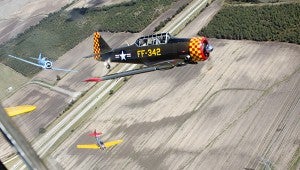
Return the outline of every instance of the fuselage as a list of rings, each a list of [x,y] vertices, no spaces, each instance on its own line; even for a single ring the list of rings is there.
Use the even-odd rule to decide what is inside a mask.
[[[189,38],[178,38],[174,37],[167,33],[160,33],[162,34],[151,35],[143,37],[138,38],[135,43],[129,46],[114,49],[108,52],[101,55],[100,60],[102,61],[106,61],[122,63],[132,63],[139,64],[152,65],[168,61],[174,61],[188,63],[192,64],[205,60],[209,57],[209,52],[206,52],[205,48],[209,45],[205,37]]]
[[[96,60],[103,61],[107,69],[110,69],[110,65],[109,62],[127,63],[138,64],[143,64],[148,66],[137,69],[129,70],[100,77],[95,77],[84,80],[86,82],[97,82],[114,79],[122,77],[134,75],[149,72],[160,70],[164,70],[171,69],[177,66],[181,66],[189,64],[195,64],[199,62],[208,59],[210,53],[214,48],[210,45],[205,37],[181,38],[177,38],[172,36],[168,33],[163,33],[141,37],[136,40],[134,44],[126,47],[117,48],[101,55],[100,42],[100,33],[95,31],[93,40],[94,42],[94,57]]]
[[[159,63],[168,60],[172,60],[177,59],[184,60],[189,54],[188,47],[188,43],[189,39],[180,39],[176,38],[178,39],[171,39],[168,44],[157,44],[145,46],[140,46],[140,47],[135,44],[125,47],[115,49],[109,52],[102,55],[102,61],[106,61],[109,57],[111,62],[130,63],[143,64],[147,65],[151,65],[155,63]]]
[[[44,69],[51,69],[53,64],[52,63],[49,59],[48,61],[45,57],[43,58],[39,58],[38,60],[38,64],[42,66]]]

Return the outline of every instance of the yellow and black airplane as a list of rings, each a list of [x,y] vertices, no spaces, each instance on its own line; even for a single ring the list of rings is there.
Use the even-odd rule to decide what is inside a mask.
[[[188,64],[196,64],[200,61],[206,60],[209,56],[213,49],[213,48],[208,42],[207,37],[180,38],[176,38],[168,33],[163,33],[141,37],[136,40],[134,44],[130,45],[130,46],[113,49],[107,53],[101,54],[100,43],[100,33],[95,31],[94,36],[94,58],[99,61],[104,61],[107,68],[110,69],[110,62],[126,63],[139,64],[144,64],[145,67],[138,69],[131,70],[119,73],[108,75],[102,77],[90,78],[83,81],[88,82],[98,82],[106,80],[112,79],[148,72],[159,70],[164,70],[173,68],[176,66],[182,66]]]

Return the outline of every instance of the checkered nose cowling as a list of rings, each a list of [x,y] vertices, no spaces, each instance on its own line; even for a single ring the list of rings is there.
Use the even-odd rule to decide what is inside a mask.
[[[94,34],[94,38],[93,40],[94,44],[93,49],[94,47],[93,53],[94,51],[94,59],[96,60],[100,60],[100,34],[99,32],[95,32]]]
[[[208,43],[207,38],[203,37],[194,37],[190,39],[189,46],[189,51],[191,59],[194,62],[204,61],[204,60],[208,59],[210,51],[206,50],[206,49],[208,46],[212,48]]]

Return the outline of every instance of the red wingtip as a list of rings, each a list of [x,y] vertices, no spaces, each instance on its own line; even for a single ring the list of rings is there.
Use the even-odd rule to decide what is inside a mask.
[[[98,134],[95,130],[93,133],[88,134],[89,136],[96,137],[100,136],[102,133],[103,132],[98,132]]]
[[[99,82],[103,80],[100,78],[95,77],[93,78],[89,78],[84,80],[84,82]]]

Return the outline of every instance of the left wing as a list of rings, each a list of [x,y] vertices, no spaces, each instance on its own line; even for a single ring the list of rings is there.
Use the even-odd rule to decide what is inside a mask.
[[[77,148],[80,149],[100,149],[100,147],[96,144],[84,144],[82,145],[77,145]]]
[[[175,66],[168,63],[165,63],[160,65],[149,67],[145,67],[140,69],[136,69],[122,72],[108,75],[101,77],[89,78],[83,81],[88,82],[98,82],[107,80],[114,79],[122,77],[134,75],[143,73],[150,72],[158,70],[165,70],[170,69],[174,67]]]
[[[8,115],[8,116],[13,117],[11,116],[16,116],[22,114],[30,112],[36,109],[36,106],[28,105],[24,105],[20,106],[6,108],[4,109]]]
[[[54,70],[60,71],[73,72],[79,72],[76,70],[72,70],[59,68],[52,67],[51,69]]]
[[[8,54],[9,57],[14,58],[21,61],[34,65],[39,67],[44,68],[43,66],[33,62],[20,58],[15,56],[9,55]]]
[[[96,144],[83,144],[81,145],[77,145],[77,148],[80,149],[100,149],[100,147]],[[105,142],[104,145],[106,148],[109,148],[117,145],[123,142],[123,140],[114,140],[116,141]]]

